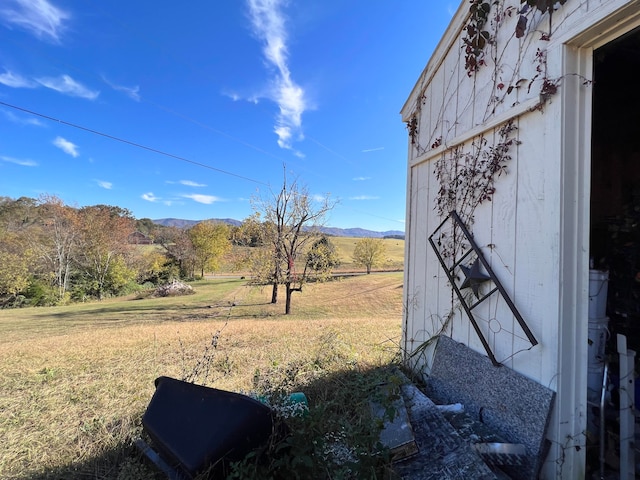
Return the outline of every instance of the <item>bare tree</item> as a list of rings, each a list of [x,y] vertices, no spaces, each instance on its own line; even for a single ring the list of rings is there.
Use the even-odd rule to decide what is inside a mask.
[[[299,276],[296,272],[296,261],[300,255],[304,253],[307,246],[319,237],[318,227],[322,225],[327,214],[335,205],[328,195],[318,200],[311,196],[305,186],[299,184],[297,178],[288,180],[285,168],[282,188],[276,193],[272,192],[268,198],[254,198],[253,206],[256,211],[262,214],[264,220],[265,236],[272,251],[272,303],[277,303],[278,286],[284,283],[286,290],[286,297],[285,314],[289,314],[291,310],[291,297],[293,291],[301,291],[306,275],[306,270]]]
[[[62,299],[67,291],[71,274],[71,267],[75,257],[79,231],[78,213],[76,209],[65,205],[63,201],[56,196],[48,195],[39,196],[41,223],[40,221],[39,235],[33,235],[34,240],[33,247],[40,257],[48,272],[53,275],[53,283],[57,289],[58,298]]]

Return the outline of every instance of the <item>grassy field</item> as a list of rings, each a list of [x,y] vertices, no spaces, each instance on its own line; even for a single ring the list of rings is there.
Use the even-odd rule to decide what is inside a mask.
[[[365,268],[354,264],[352,259],[355,246],[357,242],[361,238],[349,237],[328,237],[334,246],[341,263],[339,267],[335,269],[335,272],[366,272]],[[372,271],[399,271],[403,270],[405,241],[400,239],[383,239],[386,249],[386,259],[383,264],[375,267]],[[220,270],[216,273],[220,274],[231,273],[239,273],[248,274],[248,272],[238,272],[234,271],[234,258],[238,252],[248,247],[234,247],[234,250],[222,261]],[[304,267],[302,261],[296,262],[297,268],[301,271]],[[159,248],[156,246],[139,246],[143,249],[154,248]]]
[[[154,379],[162,374],[182,379],[196,373],[196,365],[204,359],[207,366],[192,381],[223,389],[242,392],[275,390],[304,391],[309,399],[315,431],[347,428],[347,436],[363,439],[368,434],[359,412],[367,410],[367,392],[397,359],[400,336],[402,273],[390,273],[346,278],[323,284],[306,285],[303,292],[294,294],[292,315],[281,315],[285,306],[269,304],[270,290],[250,287],[240,280],[196,281],[194,295],[168,298],[127,298],[61,307],[0,310],[0,479],[142,479],[159,478],[131,445],[141,433],[140,419],[154,391]],[[339,478],[331,473],[314,478]],[[306,452],[314,462],[318,453]]]
[[[336,246],[336,250],[338,255],[341,260],[341,264],[338,271],[365,271],[363,267],[354,265],[352,259],[354,249],[357,242],[361,238],[343,237],[330,237],[330,241]],[[405,240],[398,239],[383,239],[386,249],[386,263],[373,270],[403,270]]]

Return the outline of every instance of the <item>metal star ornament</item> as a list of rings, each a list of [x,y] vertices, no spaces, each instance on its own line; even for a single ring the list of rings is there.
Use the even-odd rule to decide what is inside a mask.
[[[486,275],[480,271],[480,265],[479,260],[477,257],[476,260],[472,263],[470,267],[466,266],[460,265],[460,268],[466,277],[460,288],[463,289],[467,288],[471,288],[476,297],[479,298],[479,288],[485,281],[491,280],[490,276]]]

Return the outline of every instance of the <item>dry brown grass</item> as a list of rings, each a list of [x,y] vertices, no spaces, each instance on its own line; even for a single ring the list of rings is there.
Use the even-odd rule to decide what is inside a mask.
[[[0,478],[126,478],[123,467],[131,440],[140,433],[140,418],[154,391],[153,379],[161,375],[180,377],[192,370],[216,331],[223,330],[208,376],[200,382],[231,391],[250,391],[257,371],[264,373],[293,362],[316,362],[320,369],[338,369],[347,363],[363,369],[389,364],[397,353],[400,331],[402,279],[400,273],[357,277],[331,283],[306,286],[304,292],[294,297],[294,315],[282,316],[283,305],[269,305],[270,291],[248,287],[240,282],[200,282],[195,296],[164,299],[118,300],[70,307],[0,311]]]

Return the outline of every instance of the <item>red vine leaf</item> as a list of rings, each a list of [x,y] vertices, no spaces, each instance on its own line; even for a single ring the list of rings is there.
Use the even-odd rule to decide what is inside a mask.
[[[520,16],[517,23],[515,31],[516,37],[519,38],[523,37],[525,34],[528,19],[524,15],[520,15]]]

